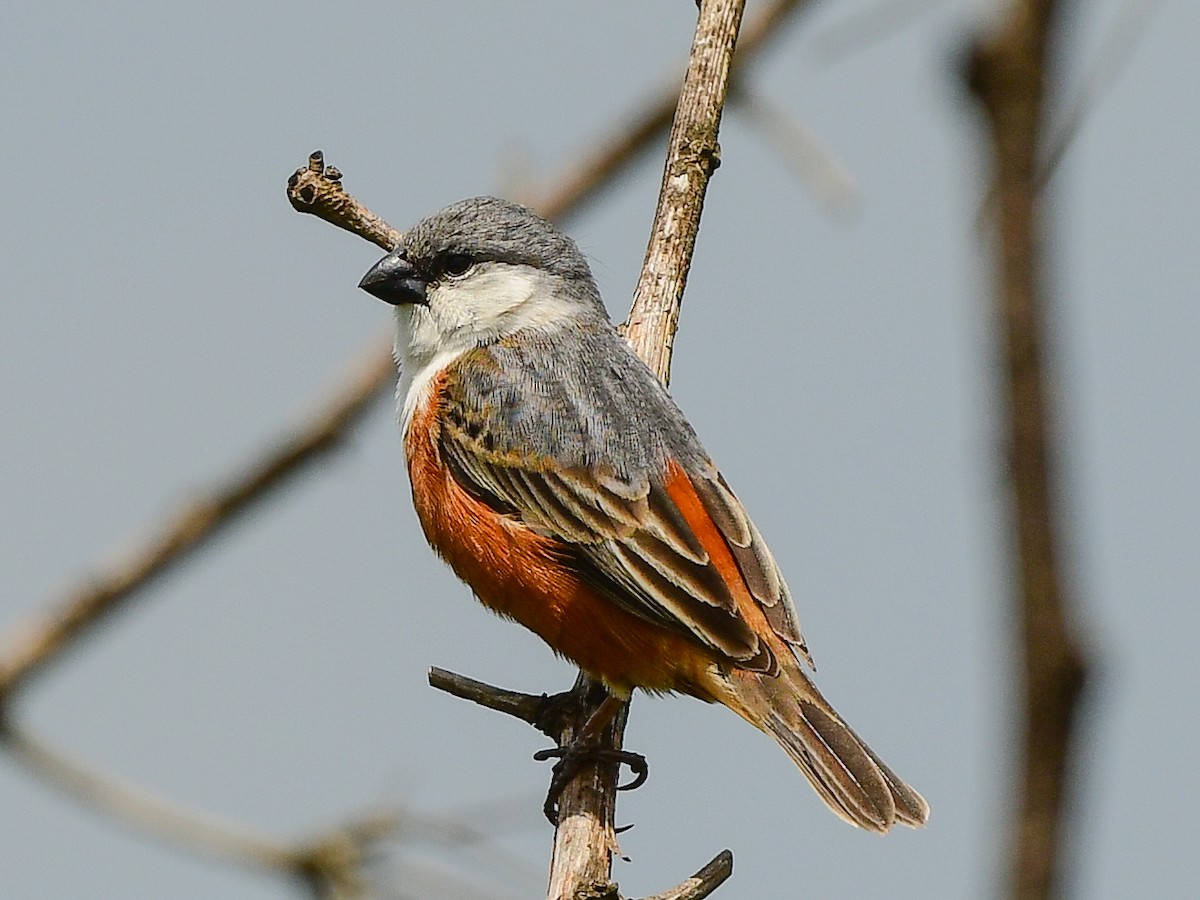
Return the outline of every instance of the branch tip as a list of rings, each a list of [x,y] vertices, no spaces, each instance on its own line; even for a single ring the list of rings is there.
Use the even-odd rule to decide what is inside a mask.
[[[430,667],[428,674],[428,683],[434,688],[485,707],[520,719],[544,731],[539,722],[548,699],[546,695],[535,695],[518,692],[498,687],[436,667]]]
[[[645,900],[702,900],[710,895],[733,874],[733,853],[726,848],[692,876],[670,890],[645,898]]]
[[[309,155],[306,165],[294,172],[287,182],[287,197],[293,208],[299,212],[313,215],[376,244],[386,250],[390,250],[400,242],[402,235],[346,191],[342,183],[343,175],[336,167],[326,165],[322,151],[317,150]]]

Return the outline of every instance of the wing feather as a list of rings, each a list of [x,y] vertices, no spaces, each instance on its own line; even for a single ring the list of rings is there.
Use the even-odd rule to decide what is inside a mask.
[[[528,499],[532,507],[517,507],[529,515],[523,516],[529,525],[540,532],[573,543],[586,544],[596,542],[612,523],[567,492],[556,491],[552,481],[542,473],[521,471],[510,473],[509,478],[515,490]]]
[[[690,601],[698,601],[722,611],[725,616],[736,616],[738,612],[737,601],[730,586],[713,565],[695,563],[674,552],[671,547],[646,532],[642,532],[621,543],[622,558],[627,560],[633,556],[653,567],[657,572],[685,593]]]
[[[633,587],[644,597],[650,598],[666,613],[668,622],[683,626],[703,643],[720,651],[725,657],[744,662],[752,659],[760,653],[758,638],[742,619],[713,605],[696,602],[678,577],[669,577],[657,566],[628,545],[619,544],[610,548],[616,558],[630,577],[629,585]]]
[[[652,484],[646,511],[641,523],[646,530],[675,553],[696,565],[707,566],[710,561],[708,552],[679,508],[661,483]]]
[[[634,478],[600,465],[553,467],[542,458],[494,448],[495,441],[489,440],[486,416],[458,406],[441,431],[438,446],[454,479],[468,492],[498,512],[562,543],[563,559],[608,599],[637,616],[693,638],[738,668],[764,672],[778,671],[778,661],[746,615],[756,604],[768,626],[800,655],[807,657],[791,600],[773,557],[742,506],[715,469],[697,472],[668,457],[660,469]]]
[[[541,477],[564,505],[569,505],[583,520],[592,522],[597,534],[629,535],[637,529],[648,486],[634,486],[633,497],[622,496],[613,492],[610,486],[593,477],[584,477],[572,470],[539,472]]]
[[[725,538],[747,587],[762,609],[768,623],[776,634],[791,646],[812,667],[812,661],[801,632],[798,617],[788,588],[773,556],[757,528],[721,475],[717,473],[715,478],[701,477],[691,479],[699,496]]]

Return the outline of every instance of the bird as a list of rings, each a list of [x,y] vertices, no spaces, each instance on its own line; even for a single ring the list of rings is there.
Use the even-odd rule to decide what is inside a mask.
[[[832,812],[871,833],[926,823],[929,805],[866,745],[820,693],[806,670],[813,666],[786,581],[764,539],[666,388],[619,334],[608,315],[585,256],[569,236],[525,206],[494,197],[475,197],[454,203],[415,224],[363,277],[358,287],[395,308],[395,356],[399,371],[397,406],[414,508],[428,543],[486,607],[534,632],[556,653],[602,681],[610,693],[605,719],[637,689],[653,694],[680,693],[725,706],[779,743]]]

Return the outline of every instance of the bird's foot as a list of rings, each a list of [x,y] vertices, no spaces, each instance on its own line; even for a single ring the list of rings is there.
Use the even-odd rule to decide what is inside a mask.
[[[627,764],[634,776],[632,781],[616,786],[619,791],[633,790],[641,786],[648,778],[648,765],[645,756],[630,751],[597,747],[594,741],[577,739],[566,745],[539,751],[533,757],[535,761],[558,760],[553,768],[551,781],[543,809],[545,815],[552,825],[558,825],[558,801],[566,787],[587,762]]]

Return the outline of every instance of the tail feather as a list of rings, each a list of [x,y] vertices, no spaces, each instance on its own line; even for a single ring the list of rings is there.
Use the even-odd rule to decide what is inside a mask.
[[[887,782],[895,803],[897,822],[913,828],[924,826],[929,816],[929,805],[921,795],[897,776],[867,745],[863,744],[864,748],[878,767]]]
[[[720,700],[752,724],[774,737],[805,775],[823,801],[843,819],[859,827],[884,834],[896,823],[917,827],[926,823],[930,809],[922,797],[893,773],[847,725],[799,668],[787,667],[777,677],[737,671],[724,685],[728,692],[714,692]]]

